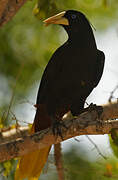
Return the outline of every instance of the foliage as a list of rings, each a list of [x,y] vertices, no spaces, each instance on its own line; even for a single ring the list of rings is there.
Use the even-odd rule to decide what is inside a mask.
[[[100,180],[98,179],[107,180],[109,176],[110,178],[111,179],[116,179],[118,178],[117,167],[117,161],[113,160],[114,159],[109,160],[105,160],[103,161],[102,159],[97,162],[90,162],[86,160],[82,160],[84,159],[78,155],[77,150],[72,149],[72,150],[65,154],[65,164],[67,171],[67,179],[69,180],[73,179],[78,180],[76,179],[83,180],[95,180],[93,179]],[[84,153],[83,156],[84,158]]]
[[[109,180],[114,180],[118,179],[118,160],[113,158],[109,158],[106,160],[99,159],[97,162],[91,162],[84,158],[84,153],[82,157],[77,150],[73,146],[69,151],[64,153],[64,163],[65,175],[65,179],[70,180],[74,179],[75,180],[95,180],[93,179],[100,180],[106,180],[111,179]],[[55,174],[55,168],[50,163],[47,173],[42,175],[40,179],[40,180],[47,179],[47,176],[49,180],[57,180],[57,174]],[[80,148],[82,151],[81,147]]]
[[[23,98],[25,94],[29,89],[36,81],[40,79],[42,72],[51,55],[54,51],[62,42],[65,38],[65,34],[63,35],[60,27],[54,26],[53,25],[47,28],[44,27],[42,21],[45,18],[60,11],[68,9],[77,9],[83,11],[94,25],[97,30],[106,28],[114,23],[117,19],[117,15],[118,1],[109,1],[109,2],[101,0],[99,1],[90,0],[78,1],[74,0],[74,1],[69,0],[60,2],[59,0],[55,1],[54,0],[48,1],[44,0],[38,2],[36,10],[40,19],[36,19],[33,15],[32,11],[34,6],[36,6],[36,2],[32,1],[27,2],[17,14],[12,21],[7,24],[0,29],[0,72],[1,76],[5,76],[7,83],[9,88],[8,91],[12,91],[13,90],[17,80],[17,88],[15,92],[18,96]],[[10,101],[5,102],[7,105]],[[2,101],[0,104],[4,104],[4,102]],[[16,79],[17,75],[20,78]],[[7,94],[8,92],[4,92]]]
[[[117,129],[112,129],[111,134],[110,136],[109,134],[109,139],[110,145],[115,156],[118,158],[118,133]]]
[[[0,129],[11,122],[6,117],[7,115],[4,116],[4,112],[8,112],[8,106],[10,102],[11,97],[14,96],[12,104],[14,108],[18,105],[17,104],[21,99],[25,99],[29,91],[31,92],[34,86],[38,83],[38,84],[45,66],[50,58],[52,54],[59,45],[63,43],[67,37],[63,32],[61,27],[53,26],[53,25],[47,28],[43,26],[42,20],[58,12],[69,9],[76,9],[82,11],[86,14],[90,21],[96,28],[98,30],[104,30],[117,22],[118,14],[118,0],[78,0],[69,0],[65,1],[55,0],[39,0],[38,2],[34,1],[28,1],[21,9],[11,21],[0,29],[0,91]],[[88,179],[108,179],[104,176],[105,170],[105,165],[97,164],[86,161],[81,159],[74,151],[69,151],[65,156],[65,167],[67,170],[67,179]],[[0,165],[1,171],[4,176],[8,176],[8,179],[13,179],[13,175],[15,160],[11,160],[13,161],[6,162]],[[106,170],[112,174],[111,171],[110,166],[107,166]],[[115,174],[112,179],[117,179],[117,175]],[[11,174],[8,173],[11,171]]]
[[[117,11],[118,4],[117,0],[111,1],[113,0],[98,0],[100,1],[94,0],[83,0],[75,1],[77,0],[70,1],[72,0],[64,1],[61,3],[60,4],[60,0],[54,1],[55,0],[48,1],[44,0],[42,1],[38,0],[38,2],[34,9],[34,14],[40,18],[40,19],[49,17],[49,16],[61,11],[70,9],[74,9],[79,10],[85,13],[95,24],[95,26],[96,26],[103,29],[103,28],[107,28],[110,24],[111,26],[111,18],[113,23],[117,21],[117,18],[116,18],[118,14]]]

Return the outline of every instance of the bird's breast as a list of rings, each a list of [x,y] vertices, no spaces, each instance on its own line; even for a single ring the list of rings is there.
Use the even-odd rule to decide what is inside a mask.
[[[96,57],[96,52],[95,50],[83,49],[77,49],[79,48],[72,49],[70,48],[66,54],[66,55],[63,62],[62,71],[62,77],[64,73],[65,75],[65,79],[69,79],[67,78],[71,77],[71,79],[79,77],[80,80],[82,75],[83,78],[90,79],[94,70],[95,63],[97,56]]]

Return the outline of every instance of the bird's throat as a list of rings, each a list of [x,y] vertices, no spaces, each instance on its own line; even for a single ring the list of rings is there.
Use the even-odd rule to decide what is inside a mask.
[[[75,38],[75,36],[73,37],[70,36],[68,39],[68,42],[72,44],[74,45],[72,46],[77,46],[81,48],[85,47],[83,48],[87,47],[85,48],[92,47],[90,48],[95,47],[96,47],[96,45],[94,37],[95,36],[91,37],[91,38],[90,40],[90,36],[86,36],[82,35],[81,36],[77,34]]]

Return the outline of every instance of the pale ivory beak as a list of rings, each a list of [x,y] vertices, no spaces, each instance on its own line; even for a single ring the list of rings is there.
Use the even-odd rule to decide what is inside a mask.
[[[64,15],[66,12],[64,11],[62,12],[47,19],[43,21],[45,24],[45,26],[47,26],[51,24],[56,24],[69,25],[68,19],[65,18]]]

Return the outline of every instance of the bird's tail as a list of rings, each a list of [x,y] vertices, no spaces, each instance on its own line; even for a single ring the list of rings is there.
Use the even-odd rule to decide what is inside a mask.
[[[28,180],[38,180],[38,179],[45,164],[47,160],[48,156],[51,146],[44,148],[40,150],[35,151],[27,154],[21,157],[18,163],[17,168],[15,174],[15,180],[21,180],[25,178],[28,178]],[[47,116],[44,108],[41,108],[39,111],[38,108],[36,114],[35,118],[34,123],[31,130],[31,134],[39,130],[41,130],[47,128],[50,123],[49,117]],[[39,118],[43,118],[42,120]],[[40,125],[40,129],[39,127]]]

